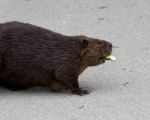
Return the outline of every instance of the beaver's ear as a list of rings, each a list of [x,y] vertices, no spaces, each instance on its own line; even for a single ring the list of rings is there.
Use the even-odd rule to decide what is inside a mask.
[[[88,40],[84,38],[82,39],[81,40],[81,45],[84,49],[85,48],[88,46]]]

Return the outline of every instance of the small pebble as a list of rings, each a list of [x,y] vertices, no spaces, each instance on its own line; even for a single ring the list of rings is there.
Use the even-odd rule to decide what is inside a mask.
[[[84,106],[80,106],[79,109],[85,108],[84,107]]]
[[[124,81],[123,86],[127,86],[129,83],[130,82],[125,82]]]

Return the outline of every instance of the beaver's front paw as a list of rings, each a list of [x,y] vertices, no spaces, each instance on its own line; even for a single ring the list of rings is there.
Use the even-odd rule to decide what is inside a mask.
[[[73,94],[74,94],[82,96],[86,94],[90,94],[90,91],[81,89],[80,88],[71,92],[73,92]]]

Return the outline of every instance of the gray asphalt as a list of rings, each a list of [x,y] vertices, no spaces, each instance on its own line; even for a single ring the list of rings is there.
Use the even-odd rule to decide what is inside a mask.
[[[103,65],[89,68],[81,75],[79,79],[81,87],[88,89],[92,91],[91,95],[81,96],[72,95],[67,92],[59,93],[55,94],[45,89],[39,88],[35,88],[30,90],[14,92],[0,88],[0,120],[149,120],[150,118],[150,39],[150,0],[74,0],[4,0],[0,0],[0,22],[13,21],[13,20],[27,22],[40,26],[68,35],[77,35],[84,34],[89,36],[107,40],[113,43],[113,45],[118,47],[113,49],[113,54],[117,57],[117,61],[113,62],[108,62]]]

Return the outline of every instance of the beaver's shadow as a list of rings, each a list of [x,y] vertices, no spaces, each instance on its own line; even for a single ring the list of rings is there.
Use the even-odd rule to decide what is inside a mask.
[[[70,93],[69,92],[68,90],[54,91],[52,91],[47,88],[39,87],[35,87],[23,90],[18,90],[14,91],[0,87],[0,95],[13,95],[11,94],[16,95],[14,94],[18,95],[20,94],[29,95],[57,95],[62,94],[66,95]]]
[[[71,94],[70,90],[66,89],[61,90],[57,91],[53,91],[48,89],[49,88],[39,87],[35,87],[23,90],[11,91],[11,90],[0,87],[0,95],[9,94],[32,94],[30,95],[35,94],[50,94],[54,95],[54,94],[58,95],[61,94],[68,95],[66,94]],[[95,81],[80,81],[80,87],[83,89],[85,89],[91,92],[91,93],[95,92],[104,93],[109,91],[111,92],[115,90],[117,86],[116,87],[115,83],[111,84],[113,83],[103,83]]]

